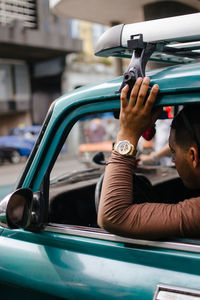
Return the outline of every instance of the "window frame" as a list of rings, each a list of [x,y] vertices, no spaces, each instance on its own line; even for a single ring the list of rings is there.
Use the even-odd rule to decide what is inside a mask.
[[[164,241],[145,240],[122,237],[117,235],[112,234],[100,228],[96,228],[81,226],[71,225],[52,223],[48,223],[44,230],[46,232],[68,235],[76,236],[82,238],[89,238],[97,240],[113,242],[118,243],[122,243],[130,247],[134,247],[139,246],[149,248],[172,250],[187,252],[200,253],[200,241],[196,240],[184,239],[171,239]]]

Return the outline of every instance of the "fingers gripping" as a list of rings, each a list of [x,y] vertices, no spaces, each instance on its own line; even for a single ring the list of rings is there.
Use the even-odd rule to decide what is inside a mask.
[[[149,76],[144,78],[139,77],[136,81],[135,85],[134,85],[130,95],[130,99],[128,104],[127,99],[129,88],[128,84],[122,89],[121,96],[121,106],[122,110],[124,109],[128,106],[130,108],[137,107],[135,108],[140,109],[145,108],[146,112],[150,113],[152,109],[155,102],[156,98],[159,88],[157,84],[155,84],[152,88],[146,102],[146,97],[148,92],[150,80]]]
[[[149,87],[150,79],[149,77],[145,77],[142,81],[140,85],[140,88],[137,101],[136,104],[137,108],[140,109],[143,107],[146,99],[147,94]]]
[[[130,100],[129,103],[131,107],[132,105],[132,107],[136,104],[137,100],[138,94],[140,90],[143,79],[140,76],[136,81],[132,89],[130,96]]]
[[[125,86],[122,90],[121,95],[121,100],[120,123],[120,129],[118,135],[118,139],[127,139],[136,145],[140,137],[144,131],[152,125],[152,121],[154,123],[158,115],[158,110],[152,110],[153,106],[155,102],[158,91],[158,85],[154,85],[149,95],[147,96],[149,88],[150,78],[146,77],[144,79],[140,78],[137,79],[135,84],[131,92],[129,103],[127,100],[129,90],[129,86]]]
[[[121,94],[121,108],[122,110],[125,109],[128,104],[127,99],[127,95],[129,90],[129,86],[127,85],[122,89]]]
[[[152,88],[150,93],[147,99],[146,104],[146,110],[149,114],[150,113],[154,105],[159,89],[159,87],[156,83]]]

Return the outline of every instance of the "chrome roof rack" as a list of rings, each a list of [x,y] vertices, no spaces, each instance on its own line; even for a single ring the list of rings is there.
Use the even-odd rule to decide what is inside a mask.
[[[191,14],[175,17],[166,18],[155,20],[129,24],[122,24],[112,27],[105,32],[103,34],[98,41],[96,47],[94,55],[106,57],[111,56],[130,57],[130,49],[128,50],[127,42],[132,35],[137,35],[142,34],[144,42],[156,43],[156,52],[162,52],[176,55],[186,56],[194,58],[200,56],[200,33],[200,13]]]
[[[124,79],[119,91],[119,93],[125,84],[133,85],[136,78],[140,76],[144,77],[146,64],[149,59],[159,61],[179,63],[189,63],[200,57],[200,13],[196,13],[175,17],[165,18],[161,19],[125,25],[121,24],[108,29],[100,38],[97,43],[94,55],[106,57],[110,56],[117,57],[131,57],[131,61],[127,70],[124,74]]]

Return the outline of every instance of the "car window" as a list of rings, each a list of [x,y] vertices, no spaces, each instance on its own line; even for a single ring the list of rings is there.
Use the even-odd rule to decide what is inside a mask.
[[[50,174],[49,203],[49,222],[52,223],[92,227],[97,227],[97,213],[100,185],[105,169],[105,163],[109,158],[112,148],[113,141],[115,141],[119,126],[119,120],[113,116],[113,113],[103,113],[88,116],[81,119],[76,122],[63,145],[52,170]],[[171,203],[174,199],[181,201],[191,196],[188,191],[183,185],[173,164],[161,165],[141,165],[139,164],[135,174],[138,176],[137,185],[135,192],[138,198],[138,204],[144,198],[140,191],[148,190],[145,185],[152,185],[155,193],[159,196],[158,202]],[[148,151],[149,144],[144,149],[144,138],[143,141],[143,151]],[[159,119],[159,128],[160,122],[165,121],[165,119]],[[173,200],[171,193],[173,189]]]
[[[96,114],[85,117],[77,121],[73,127],[64,144],[50,174],[49,203],[49,222],[53,223],[93,227],[97,226],[97,212],[99,197],[99,193],[105,168],[105,163],[108,159],[112,150],[112,145],[116,138],[119,127],[119,121],[115,112],[115,118],[112,113],[104,113],[100,114]],[[140,191],[147,189],[139,184],[151,183],[161,202],[166,203],[171,203],[172,199],[170,192],[173,188],[175,197],[179,201],[185,199],[186,192],[175,168],[171,163],[165,165],[159,164],[150,165],[139,164],[136,173],[139,179],[136,191],[139,203],[141,200]],[[138,152],[138,156],[142,152],[149,151],[152,146],[152,141],[147,141],[143,138],[139,141]],[[165,122],[165,118],[158,121]],[[166,140],[169,140],[167,135]]]
[[[105,166],[105,162],[108,158],[112,149],[112,144],[116,137],[119,126],[119,121],[113,117],[113,113],[104,113],[100,114],[96,114],[80,119],[73,127],[63,146],[50,175],[49,204],[49,218],[50,222],[87,226],[96,226],[95,191],[96,184],[104,170]]]

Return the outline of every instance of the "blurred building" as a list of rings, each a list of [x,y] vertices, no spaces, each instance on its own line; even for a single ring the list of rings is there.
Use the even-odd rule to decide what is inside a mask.
[[[98,39],[101,35],[107,28],[103,25],[85,21],[76,19],[69,19],[70,28],[70,32],[71,38],[80,39],[82,40],[82,52],[78,53],[74,53],[66,56],[66,66],[64,74],[63,72],[62,89],[63,93],[65,93],[82,86],[103,81],[108,80],[114,77],[114,70],[113,59],[95,57],[94,52],[94,48],[96,43]],[[75,149],[78,151],[80,143],[81,143],[84,135],[84,126],[83,122],[77,122],[73,129],[73,133],[68,136],[67,141],[67,145],[68,153],[74,154]]]
[[[28,125],[32,123],[41,124],[43,121],[49,106],[52,101],[61,94],[63,76],[66,66],[66,55],[82,51],[82,43],[80,39],[73,37],[70,33],[70,23],[66,18],[58,17],[52,14],[49,10],[49,0],[0,0],[0,134],[5,134],[11,128],[21,123]]]
[[[96,83],[107,80],[113,78],[114,74],[113,64],[113,60],[109,58],[99,58],[94,55],[94,51],[95,45],[97,41],[102,34],[108,27],[103,25],[76,19],[69,19],[70,28],[70,32],[71,38],[80,39],[82,40],[82,52],[75,54],[76,53],[71,54],[66,57],[66,66],[65,72],[63,75],[63,92],[67,92],[72,90],[78,87],[86,85],[92,83]]]

